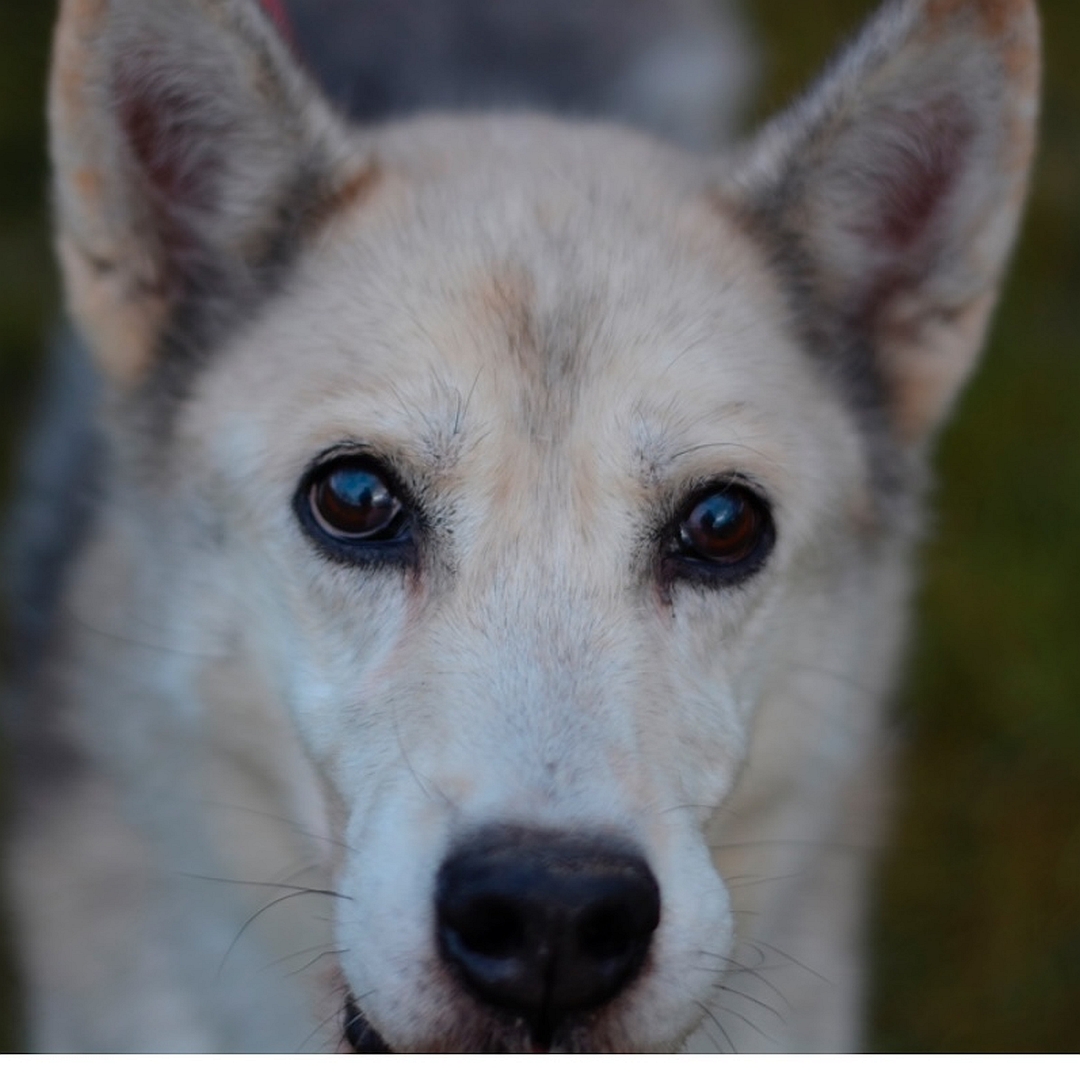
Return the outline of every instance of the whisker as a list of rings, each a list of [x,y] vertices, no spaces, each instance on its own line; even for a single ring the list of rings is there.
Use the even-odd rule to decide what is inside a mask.
[[[848,688],[859,692],[873,699],[880,697],[880,690],[851,677],[847,673],[804,663],[790,662],[788,666],[793,670],[800,671],[810,674],[819,675],[832,679]]]
[[[732,1054],[737,1054],[738,1052],[732,1040],[725,1029],[722,1024],[710,1008],[700,1001],[696,1000],[694,1001],[707,1017],[712,1020],[718,1030],[728,1045]]]
[[[705,450],[716,449],[736,449],[758,456],[773,465],[778,465],[775,459],[757,448],[741,443],[726,441],[718,442],[697,444],[676,452],[670,455],[670,460],[674,461],[679,458]]]
[[[458,395],[458,407],[454,422],[453,435],[460,434],[464,420],[467,414],[479,381],[484,369],[482,367],[478,369],[464,402],[461,401],[460,392]]]
[[[724,878],[725,884],[730,888],[747,888],[784,881],[796,880],[805,876],[801,871],[786,874],[770,876],[764,876],[748,874],[729,877]]]
[[[225,651],[217,652],[210,652],[187,650],[158,642],[138,638],[101,627],[89,621],[81,615],[70,605],[62,605],[65,618],[80,629],[104,640],[169,656],[175,656],[203,660],[224,660],[234,656],[234,652]],[[165,628],[150,627],[165,634]]]
[[[311,1032],[296,1049],[293,1053],[300,1053],[322,1031],[333,1021],[342,1019],[342,1014],[344,1006],[339,1006]],[[344,1037],[343,1034],[338,1040],[339,1045]]]
[[[318,842],[332,845],[343,849],[355,854],[355,849],[339,839],[312,832],[296,821],[287,817],[267,811],[216,800],[204,800],[203,805],[252,815],[289,825],[299,835],[305,836]]]
[[[273,968],[284,964],[317,950],[327,950],[331,948],[334,943],[330,942],[307,947],[294,951],[268,963],[260,969],[260,973],[265,973]]]
[[[243,923],[222,958],[217,970],[217,976],[220,977],[231,954],[247,929],[263,914],[283,902],[305,896],[315,895],[334,896],[342,895],[326,890],[302,888],[298,887],[285,895],[276,898],[268,902],[261,907]],[[352,899],[348,897],[341,897],[345,899]]]
[[[713,1032],[709,1030],[708,1026],[702,1023],[700,1029],[704,1035],[708,1038],[713,1047],[718,1054],[722,1054],[726,1052]]]
[[[847,855],[874,855],[877,849],[872,845],[810,839],[762,839],[733,842],[723,842],[709,845],[708,849],[713,852],[734,851],[746,849],[769,847],[799,847],[831,853]]]
[[[332,956],[344,955],[350,951],[348,948],[339,948],[337,949],[325,949],[318,955],[298,968],[287,972],[287,977],[294,977],[306,971],[327,957]]]
[[[709,339],[708,334],[699,334],[670,361],[668,363],[660,374],[659,379],[661,383],[674,367],[688,355],[694,351],[701,348]]]
[[[322,996],[321,1000],[325,1002],[328,998],[334,999],[336,1003],[335,1007],[329,1016],[318,1025],[296,1049],[293,1053],[299,1053],[330,1023],[336,1020],[341,1023],[341,1031],[334,1044],[339,1049],[345,1040],[344,1029],[344,1023],[347,1006],[341,997],[342,991],[336,989]],[[359,997],[353,994],[353,1001],[361,1001],[373,995],[374,991],[369,991]]]
[[[737,1018],[747,1025],[768,1042],[774,1045],[778,1045],[778,1041],[773,1037],[766,1034],[759,1026],[737,1011],[728,1006],[722,1005],[717,1006],[723,1011]]]
[[[395,733],[400,753],[407,768],[421,790],[429,800],[435,801],[428,784],[415,768],[410,759],[403,743],[399,725],[395,722]],[[444,803],[452,809],[456,809],[456,803],[435,784],[435,792]]]
[[[288,883],[229,878],[188,872],[178,872],[179,876],[208,882],[283,889],[298,891],[302,894],[309,894],[320,895],[350,901],[354,900],[352,896],[330,889],[295,885],[294,883]]]
[[[749,994],[721,982],[715,987],[720,991],[733,994],[763,1008],[783,1024],[787,1024],[787,1018],[778,1010],[772,1006]]]
[[[705,968],[698,966],[695,971],[706,971],[712,975],[718,975],[717,981],[713,984],[713,988],[726,994],[732,994],[736,997],[749,1001],[773,1015],[783,1024],[787,1024],[787,1017],[767,1001],[762,1001],[751,994],[746,994],[744,990],[738,990],[724,981],[725,976],[732,973],[739,974],[756,974],[756,972],[741,972],[737,969]],[[779,992],[769,985],[770,990],[783,1000],[788,1009],[791,1007]]]
[[[755,978],[780,999],[784,1006],[791,1010],[791,1003],[781,991],[761,973],[758,968],[746,965],[731,957],[702,951],[702,955],[723,961],[729,970],[735,973]]]
[[[755,940],[751,943],[760,949],[767,949],[809,974],[831,986],[835,985],[832,981],[820,973],[799,960],[775,946]]]
[[[668,807],[662,810],[655,811],[660,815],[686,810],[703,810],[712,813],[716,812],[722,808],[722,804],[706,804],[684,803]]]

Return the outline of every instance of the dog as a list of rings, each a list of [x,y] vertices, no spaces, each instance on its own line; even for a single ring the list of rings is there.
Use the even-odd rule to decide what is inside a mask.
[[[866,883],[889,801],[889,699],[900,662],[932,444],[977,358],[1022,210],[1037,117],[1040,33],[1032,0],[890,0],[807,94],[750,140],[722,153],[690,151],[609,122],[515,112],[419,115],[373,125],[347,121],[297,57],[305,31],[254,0],[63,0],[50,98],[58,252],[71,312],[95,359],[102,387],[92,498],[81,484],[54,510],[76,536],[33,682],[21,699],[21,794],[9,859],[34,1046],[54,1050],[462,1052],[855,1049],[860,1040]]]

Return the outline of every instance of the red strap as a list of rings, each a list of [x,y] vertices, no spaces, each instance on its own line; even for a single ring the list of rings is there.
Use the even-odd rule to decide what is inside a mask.
[[[278,27],[283,36],[288,40],[292,40],[292,31],[288,15],[282,0],[260,0],[263,8]]]

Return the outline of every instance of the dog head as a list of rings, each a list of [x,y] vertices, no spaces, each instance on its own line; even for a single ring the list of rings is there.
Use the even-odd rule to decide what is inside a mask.
[[[744,149],[722,160],[689,156],[623,130],[533,118],[434,118],[373,130],[353,130],[322,101],[262,11],[250,0],[65,0],[51,101],[60,252],[72,308],[108,376],[118,428],[113,489],[149,549],[170,533],[175,567],[192,551],[218,570],[207,606],[243,637],[253,675],[297,731],[328,808],[343,977],[373,1031],[393,1050],[558,1048],[630,1050],[676,1047],[704,1016],[734,932],[732,906],[710,850],[709,832],[740,778],[778,803],[817,799],[865,749],[889,681],[926,446],[974,363],[1020,212],[1035,123],[1038,64],[1036,14],[1027,0],[902,0],[888,5],[812,92]],[[836,671],[872,688],[855,706],[819,672]]]

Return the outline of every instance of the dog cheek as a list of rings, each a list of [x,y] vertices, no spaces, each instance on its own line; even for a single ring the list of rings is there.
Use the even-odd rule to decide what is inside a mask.
[[[344,832],[348,853],[338,888],[345,898],[339,902],[336,931],[338,948],[344,950],[341,965],[357,1001],[380,1035],[395,1048],[419,1046],[432,1039],[432,1031],[444,1036],[460,1012],[434,948],[433,921],[434,886],[438,865],[448,842],[449,825],[444,814],[433,812],[432,803],[413,778],[402,771],[379,785],[377,797],[354,810]]]
[[[648,965],[618,1022],[637,1049],[678,1048],[706,1016],[728,957],[733,953],[734,918],[727,888],[713,867],[708,850],[697,831],[687,831],[672,837],[666,850],[653,855],[654,868],[662,884],[663,915]]]
[[[399,592],[389,584],[374,583],[358,601],[347,604],[318,603],[309,590],[299,589],[291,602],[266,604],[263,655],[272,658],[270,667],[309,754],[339,796],[352,806],[357,794],[369,787],[367,779],[380,763],[393,755],[390,725],[380,722],[395,691],[395,658],[405,623],[404,605]],[[351,616],[357,609],[367,616],[362,623]]]

